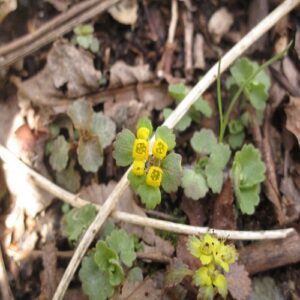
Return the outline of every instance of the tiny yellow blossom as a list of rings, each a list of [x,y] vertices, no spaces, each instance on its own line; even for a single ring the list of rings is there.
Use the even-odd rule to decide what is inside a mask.
[[[151,166],[147,174],[146,179],[146,183],[150,186],[155,187],[159,187],[161,183],[162,179],[163,172],[161,168],[156,166]]]
[[[134,145],[133,146],[132,155],[135,161],[136,160],[140,160],[144,161],[148,159],[149,153],[149,142],[145,140],[141,139],[135,139]]]
[[[156,139],[154,144],[153,147],[153,156],[158,159],[161,160],[166,156],[168,150],[168,146],[162,139],[158,138],[159,139]]]
[[[235,262],[237,255],[236,251],[234,247],[229,245],[225,245],[224,242],[221,242],[218,247],[217,246],[214,252],[214,257],[216,264],[220,265],[224,270],[225,272],[229,272],[229,265]]]
[[[216,274],[215,278],[213,280],[213,284],[217,289],[219,294],[224,298],[226,298],[228,292],[227,281],[227,280],[224,275],[219,273],[220,274]]]
[[[139,139],[148,140],[150,134],[150,130],[149,129],[145,127],[142,127],[138,129],[137,132],[137,138]]]
[[[145,166],[145,162],[143,161],[136,160],[133,162],[132,173],[137,176],[142,176],[144,174]]]
[[[207,286],[212,285],[212,273],[214,270],[213,264],[208,266],[200,267],[194,274],[194,275],[193,279],[196,286]]]

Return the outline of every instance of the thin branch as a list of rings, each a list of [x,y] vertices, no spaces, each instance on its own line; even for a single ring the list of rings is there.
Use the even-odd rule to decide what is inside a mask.
[[[293,228],[277,230],[255,231],[238,231],[213,229],[208,227],[200,227],[181,224],[157,219],[153,218],[143,217],[133,214],[118,211],[114,211],[111,216],[117,221],[125,222],[145,227],[150,227],[155,229],[164,230],[180,234],[191,235],[196,235],[203,234],[210,232],[221,238],[225,238],[231,240],[254,240],[277,239],[285,238],[294,232]],[[40,187],[67,203],[75,207],[81,207],[88,204],[92,204],[90,202],[61,188],[29,167],[12,154],[11,152],[1,145],[0,146],[0,158],[7,164],[16,166],[16,169],[21,169],[28,173]],[[102,208],[102,206],[92,203],[99,212]]]
[[[171,13],[171,19],[169,27],[168,35],[168,39],[167,42],[171,44],[174,42],[176,29],[178,20],[178,5],[177,0],[172,0]]]

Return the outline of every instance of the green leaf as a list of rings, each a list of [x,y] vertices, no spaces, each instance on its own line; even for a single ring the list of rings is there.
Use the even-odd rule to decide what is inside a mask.
[[[210,156],[208,164],[210,163],[216,167],[217,168],[223,170],[228,162],[230,158],[231,152],[229,146],[221,143],[222,144],[217,144],[213,149]]]
[[[105,271],[107,271],[109,268],[111,264],[111,259],[114,262],[119,260],[117,252],[110,248],[103,240],[99,240],[96,245],[95,249],[96,249],[94,256],[94,260],[100,270]]]
[[[142,127],[144,127],[148,129],[149,129],[150,133],[149,136],[151,136],[153,131],[152,123],[150,119],[149,118],[144,116],[139,119],[137,124],[136,127],[137,130]]]
[[[239,148],[243,145],[245,137],[245,133],[243,131],[237,134],[230,134],[228,138],[228,142],[231,148],[231,149],[235,150]]]
[[[245,90],[245,94],[246,94],[250,102],[255,109],[260,110],[264,110],[266,105],[266,101],[268,100],[269,95],[267,91],[266,92],[265,87],[264,85],[260,83],[258,84],[250,83]]]
[[[77,44],[81,47],[85,49],[88,49],[90,46],[92,42],[93,38],[93,36],[91,35],[83,35],[81,36],[77,36],[76,39]]]
[[[142,203],[145,204],[146,208],[149,209],[154,209],[161,201],[161,193],[159,188],[157,188],[149,186],[145,183],[144,183],[140,185],[139,186],[137,190],[138,193],[141,198]]]
[[[55,170],[60,172],[61,171],[65,169],[67,165],[69,157],[70,144],[66,141],[64,136],[60,135],[51,143],[51,154],[49,158],[49,160],[51,167]]]
[[[254,63],[252,63],[249,59],[245,58],[241,58],[236,60],[230,69],[230,72],[233,77],[235,81],[238,85],[242,85],[243,83],[247,81],[247,80],[255,71]]]
[[[173,287],[179,284],[183,281],[185,277],[190,276],[192,276],[194,272],[187,267],[189,266],[186,265],[181,261],[177,259],[176,259],[174,263],[171,264],[166,274],[165,283],[167,287]]]
[[[94,29],[92,25],[90,24],[81,24],[83,25],[79,25],[74,28],[74,30],[73,30],[76,35],[89,35],[93,33],[94,33]]]
[[[217,144],[217,140],[212,130],[208,129],[202,129],[199,131],[194,133],[194,134],[191,140],[191,145],[194,150],[195,151],[202,154],[210,154],[214,148]]]
[[[233,172],[235,175],[235,168],[239,167],[240,173],[239,183],[240,181],[240,187],[250,187],[259,183],[263,182],[265,178],[265,173],[266,169],[261,157],[259,150],[255,148],[252,144],[248,144],[243,146],[243,148],[235,154],[233,165]]]
[[[202,175],[197,173],[193,170],[185,168],[183,171],[182,186],[184,189],[184,194],[188,197],[194,200],[197,200],[204,197],[208,191],[208,188],[205,179]]]
[[[134,250],[134,239],[123,230],[121,229],[116,229],[112,231],[112,233],[107,237],[106,241],[108,244],[110,248],[111,248],[119,254],[122,261],[127,267],[131,267],[133,262],[136,258],[136,254]]]
[[[228,129],[229,127],[229,132],[232,134],[236,134],[241,133],[244,129],[244,127],[242,121],[238,119],[234,119],[236,120],[232,120],[229,122]]]
[[[85,294],[88,295],[90,300],[105,300],[109,298],[113,295],[114,291],[114,287],[110,284],[109,279],[106,273],[100,271],[98,267],[94,261],[93,254],[83,258],[82,264],[79,273],[79,277],[82,284],[82,287]]]
[[[168,88],[168,91],[171,96],[175,99],[177,103],[182,101],[188,92],[188,88],[182,83],[178,83],[180,84],[170,84]]]
[[[235,192],[237,197],[238,204],[241,211],[245,214],[252,215],[255,211],[255,207],[259,204],[260,200],[259,194],[260,190],[260,185],[258,184],[252,187],[239,189],[240,188],[235,188]]]
[[[212,110],[210,106],[207,101],[205,101],[201,96],[193,105],[192,107],[197,111],[200,112],[206,117],[210,118],[212,115]]]
[[[162,162],[161,167],[163,171],[162,183],[162,187],[167,193],[176,192],[179,186],[180,186],[182,175],[182,170],[181,161],[182,159],[180,155],[175,153],[170,153],[164,158]]]
[[[75,128],[80,130],[90,130],[92,123],[93,116],[94,112],[91,104],[88,102],[84,100],[77,100],[70,105],[67,111],[68,116],[70,117],[73,123]]]
[[[77,242],[84,232],[92,222],[96,216],[97,212],[95,207],[93,205],[89,204],[79,208],[74,208],[64,215],[62,221],[62,231],[64,235],[68,237],[68,239],[72,242]]]
[[[192,120],[192,119],[188,114],[185,114],[177,124],[176,123],[175,130],[182,131],[186,130],[191,124]],[[173,110],[169,108],[165,108],[163,111],[163,115],[164,119],[167,119],[169,116],[173,111]]]
[[[124,273],[122,268],[119,263],[119,258],[116,252],[112,249],[102,240],[101,240],[97,242],[95,249],[94,260],[99,269],[104,272],[108,272],[109,276],[109,281],[111,285],[116,286],[120,284],[123,281],[124,277]]]
[[[135,139],[134,135],[131,131],[127,129],[123,129],[120,133],[117,134],[115,143],[114,144],[114,149],[113,156],[116,160],[116,164],[119,166],[123,166],[123,167],[127,166],[131,164],[133,160],[132,155],[132,150]]]
[[[71,162],[68,167],[64,170],[60,172],[56,172],[56,181],[60,186],[73,193],[77,193],[80,188],[80,179],[81,181],[80,173],[76,170],[74,168],[74,161],[71,161]]]
[[[111,119],[100,112],[93,114],[93,118],[92,131],[99,139],[100,145],[101,145],[103,149],[110,145],[115,137],[116,130],[116,126],[114,122]]]
[[[146,175],[141,176],[137,176],[131,172],[129,172],[127,177],[131,185],[134,189],[137,189],[139,185],[146,181]]]
[[[168,149],[169,151],[173,149],[176,145],[175,136],[171,129],[165,126],[161,126],[157,128],[155,134],[156,139],[159,138],[160,138],[168,145]]]
[[[85,142],[83,138],[80,138],[77,149],[78,161],[85,171],[90,172],[97,172],[100,166],[102,166],[103,162],[103,151],[100,145],[99,141],[97,137],[93,137],[93,138],[86,141]]]
[[[97,38],[93,37],[91,42],[90,47],[91,52],[95,53],[95,54],[99,52],[100,48],[100,42]]]
[[[128,273],[128,281],[131,282],[139,282],[143,281],[143,273],[142,269],[138,267],[135,267],[131,269]]]

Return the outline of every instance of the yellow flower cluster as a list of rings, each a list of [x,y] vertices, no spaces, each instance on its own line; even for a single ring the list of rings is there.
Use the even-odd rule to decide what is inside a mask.
[[[132,169],[132,173],[137,176],[141,176],[145,174],[146,163],[149,157],[149,137],[150,133],[149,129],[145,127],[142,127],[137,130],[137,138],[135,139],[132,151],[132,155],[134,160]],[[146,176],[146,183],[150,186],[155,187],[159,187],[161,183],[163,175],[163,170],[158,166],[150,166]],[[168,145],[161,139],[159,138],[155,140],[152,151],[153,156],[159,161],[165,158],[168,150]]]
[[[226,278],[221,271],[228,272],[230,264],[234,263],[237,258],[237,252],[233,245],[225,245],[224,241],[220,241],[216,238],[209,234],[205,234],[203,238],[199,239],[196,237],[190,237],[188,243],[188,248],[192,255],[198,258],[201,262],[202,266],[194,273],[194,281],[195,285],[199,286],[203,299],[213,299],[216,292],[225,298],[227,294],[227,282]]]

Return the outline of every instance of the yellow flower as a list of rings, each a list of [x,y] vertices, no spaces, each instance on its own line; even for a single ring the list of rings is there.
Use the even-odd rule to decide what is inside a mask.
[[[134,145],[133,146],[132,155],[135,161],[136,160],[140,160],[144,161],[148,159],[149,153],[149,142],[145,140],[141,139],[135,139]]]
[[[205,234],[205,236],[200,240],[195,237],[190,238],[188,244],[189,251],[190,251],[192,255],[200,259],[200,260],[203,265],[207,265],[211,263],[213,259],[214,251],[218,246],[220,242],[210,234]]]
[[[224,242],[221,242],[214,252],[214,257],[216,264],[220,265],[224,270],[226,272],[230,271],[229,270],[229,265],[235,262],[237,255],[236,251],[234,247],[229,245],[225,245]]]
[[[150,134],[150,130],[148,128],[144,127],[140,127],[137,131],[137,138],[139,139],[148,140]]]
[[[162,179],[163,172],[161,168],[156,166],[151,166],[147,174],[146,179],[146,183],[150,186],[155,187],[159,187],[161,183]]]
[[[196,286],[208,286],[212,285],[212,275],[214,270],[214,266],[212,265],[207,265],[209,266],[204,266],[199,268],[194,274],[194,275],[193,279]]]
[[[168,150],[168,146],[161,138],[157,138],[159,139],[156,139],[154,144],[153,147],[153,156],[158,159],[161,160],[166,156]]]
[[[228,291],[227,280],[224,275],[223,275],[219,273],[219,274],[216,275],[213,281],[213,285],[217,288],[219,294],[224,298],[226,298]]]
[[[145,166],[145,162],[143,161],[136,160],[133,162],[132,173],[137,176],[142,176],[144,174]]]

